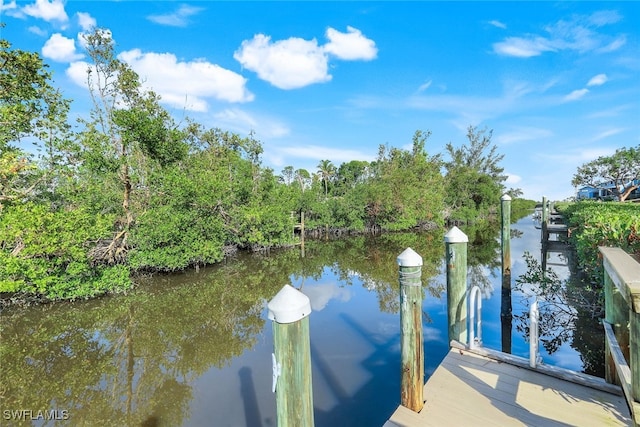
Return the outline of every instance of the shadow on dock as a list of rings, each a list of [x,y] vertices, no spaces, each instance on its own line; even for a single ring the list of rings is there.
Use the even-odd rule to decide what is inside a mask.
[[[496,357],[489,357],[464,349],[452,348],[444,360],[425,385],[425,406],[419,414],[400,406],[384,427],[437,426],[447,425],[504,426],[520,426],[524,425],[541,426],[632,426],[632,420],[623,396],[608,392],[618,390],[600,379],[548,366],[550,373],[545,373],[526,368],[526,360],[509,355],[504,355],[494,352]],[[584,384],[572,382],[570,378],[584,382]],[[521,363],[517,367],[510,362]],[[559,376],[549,375],[555,371]],[[560,377],[567,374],[566,380]]]

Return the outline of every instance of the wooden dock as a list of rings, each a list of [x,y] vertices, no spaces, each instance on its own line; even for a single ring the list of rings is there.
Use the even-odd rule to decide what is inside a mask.
[[[445,236],[445,251],[447,258],[447,302],[450,351],[424,385],[420,376],[407,377],[412,367],[405,363],[414,348],[402,344],[402,381],[410,384],[411,395],[421,395],[421,400],[408,399],[404,387],[401,393],[401,403],[383,427],[462,426],[578,426],[582,427],[617,426],[640,426],[640,264],[620,248],[598,247],[603,257],[605,302],[605,379],[539,363],[537,355],[539,314],[536,301],[530,311],[530,358],[526,359],[478,346],[481,305],[477,287],[468,288],[466,275],[467,267],[466,246],[467,236],[454,226]],[[548,205],[543,196],[541,221],[543,261],[550,249],[549,234],[569,233],[566,226],[554,223],[563,219],[555,216],[550,224]],[[510,261],[508,254],[503,257],[503,289]],[[411,360],[416,364],[423,364],[422,353],[417,352]],[[504,213],[509,211],[509,198],[502,197]],[[405,288],[401,279],[401,305],[407,301],[403,297]],[[422,323],[411,325],[420,335]],[[561,240],[554,240],[554,249],[559,250]],[[503,215],[503,238],[511,234],[504,230],[505,219]],[[461,344],[459,340],[466,340],[473,346]],[[502,251],[507,252],[507,245],[503,242]],[[402,329],[406,328],[407,322],[401,322]]]
[[[400,405],[383,427],[444,426],[450,427],[465,426],[629,426],[634,425],[625,399],[619,387],[608,384],[601,379],[549,366],[546,373],[528,368],[528,360],[484,349],[474,350],[462,349],[453,347],[424,386],[425,405],[418,414]],[[581,383],[570,381],[571,377]]]

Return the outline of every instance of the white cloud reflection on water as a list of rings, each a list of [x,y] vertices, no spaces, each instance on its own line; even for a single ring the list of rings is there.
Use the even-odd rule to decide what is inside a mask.
[[[311,306],[313,311],[320,311],[324,309],[329,302],[333,299],[343,302],[349,301],[352,297],[352,293],[349,288],[340,286],[336,283],[328,283],[323,284],[312,284],[303,286],[301,290],[310,300]]]

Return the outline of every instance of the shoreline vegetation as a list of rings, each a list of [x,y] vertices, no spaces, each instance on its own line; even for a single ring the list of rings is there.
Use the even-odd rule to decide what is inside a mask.
[[[557,210],[563,214],[570,231],[569,241],[576,253],[578,267],[592,284],[601,284],[603,275],[601,257],[598,250],[598,246],[620,247],[640,262],[640,207],[637,203],[619,202],[580,201],[572,203],[559,203],[555,205]]]
[[[487,221],[494,215],[502,194],[521,195],[520,189],[506,189],[501,156],[491,140],[492,130],[469,127],[465,144],[447,143],[443,153],[427,154],[428,131],[416,131],[407,150],[380,144],[375,162],[353,160],[336,165],[329,159],[321,160],[314,172],[288,165],[279,173],[262,164],[263,146],[252,131],[247,137],[216,128],[208,128],[185,117],[179,124],[161,105],[159,95],[144,88],[138,75],[119,59],[109,30],[99,28],[85,37],[88,61],[87,84],[93,107],[73,124],[68,121],[71,101],[63,98],[39,53],[13,49],[7,40],[0,40],[0,56],[6,70],[0,76],[2,91],[0,115],[4,124],[0,132],[0,289],[2,303],[85,299],[130,290],[137,274],[172,272],[218,263],[237,250],[257,251],[296,245],[295,227],[304,214],[305,234],[310,236],[389,232],[441,228],[448,221],[459,223]],[[34,152],[24,150],[24,141],[34,142]]]
[[[72,100],[64,99],[39,53],[13,49],[7,40],[0,40],[0,61],[5,65],[0,77],[0,222],[0,307],[21,303],[84,299],[130,290],[138,274],[176,272],[218,263],[239,250],[258,251],[294,246],[299,240],[294,231],[303,217],[305,237],[317,237],[441,229],[450,224],[482,223],[496,220],[502,194],[512,196],[512,212],[534,208],[535,202],[521,199],[522,190],[506,187],[507,178],[490,129],[469,126],[464,143],[447,142],[442,153],[428,153],[429,131],[416,130],[408,150],[380,144],[374,162],[355,160],[336,165],[329,159],[320,160],[315,171],[286,166],[278,173],[262,164],[263,146],[252,131],[247,137],[216,128],[208,128],[185,117],[179,124],[161,105],[159,95],[143,88],[139,76],[125,63],[118,59],[110,31],[99,28],[85,38],[90,65],[86,77],[93,106],[89,113],[70,124],[69,113]],[[36,150],[25,151],[25,142],[32,142]]]

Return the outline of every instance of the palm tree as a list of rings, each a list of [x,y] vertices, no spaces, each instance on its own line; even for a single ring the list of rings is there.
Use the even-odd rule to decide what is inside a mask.
[[[331,178],[335,175],[337,169],[330,160],[321,160],[317,167],[318,167],[321,180],[324,182],[325,194],[325,199],[328,195],[328,183]]]

